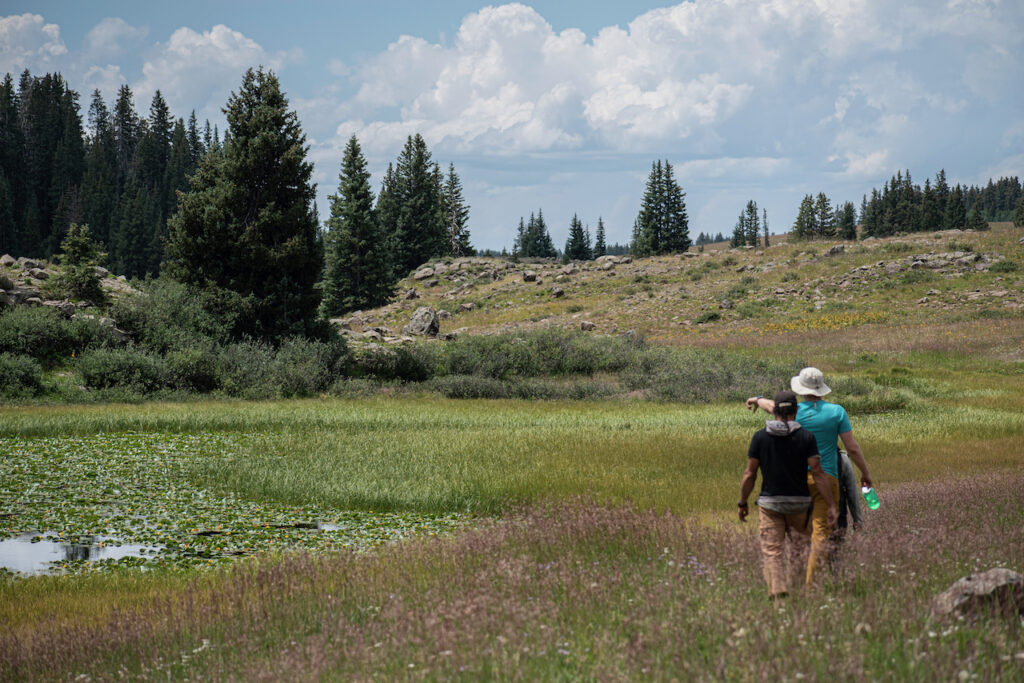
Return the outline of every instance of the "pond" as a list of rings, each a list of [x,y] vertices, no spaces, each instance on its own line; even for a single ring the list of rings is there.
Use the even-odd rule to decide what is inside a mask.
[[[241,499],[230,492],[208,490],[194,485],[189,468],[200,458],[222,458],[242,451],[252,434],[113,433],[82,436],[0,439],[0,559],[0,567],[23,576],[53,571],[68,572],[106,570],[130,567],[157,568],[202,568],[262,552],[364,550],[389,541],[419,534],[447,533],[470,521],[467,515],[340,510],[318,505],[291,506],[279,503]]]

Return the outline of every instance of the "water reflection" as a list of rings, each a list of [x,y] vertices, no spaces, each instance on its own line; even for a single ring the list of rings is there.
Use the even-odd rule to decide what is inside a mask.
[[[108,545],[109,538],[100,536],[89,537],[87,544],[73,544],[42,540],[33,543],[32,538],[38,538],[39,534],[29,533],[17,537],[0,540],[0,566],[14,572],[28,575],[45,573],[57,570],[62,563],[76,561],[96,561],[106,559],[115,560],[127,557],[134,557],[157,552],[158,548],[136,544]]]

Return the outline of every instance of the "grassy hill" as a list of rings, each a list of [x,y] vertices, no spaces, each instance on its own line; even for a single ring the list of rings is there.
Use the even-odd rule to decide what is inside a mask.
[[[346,318],[342,324],[357,333],[376,328],[385,335],[398,334],[418,306],[429,306],[443,312],[440,333],[485,334],[550,327],[579,328],[582,322],[593,322],[595,333],[614,334],[634,330],[657,344],[738,347],[814,344],[863,351],[910,350],[977,350],[1006,359],[1020,360],[1024,315],[1024,247],[1019,242],[1023,232],[1004,222],[985,232],[950,231],[855,242],[788,242],[778,237],[770,248],[728,249],[719,244],[707,251],[613,263],[578,262],[565,266],[553,261],[516,264],[500,260],[476,258],[437,261],[424,266],[441,266],[441,272],[416,279],[412,274],[398,284],[399,298],[414,290],[416,297]],[[532,282],[523,276],[529,270],[537,276]],[[996,335],[986,332],[994,326],[1002,332]]]

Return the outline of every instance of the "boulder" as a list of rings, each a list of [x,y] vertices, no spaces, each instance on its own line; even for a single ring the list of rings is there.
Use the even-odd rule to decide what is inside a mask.
[[[29,276],[35,279],[40,280],[45,280],[50,277],[50,273],[40,268],[31,268],[28,272]]]
[[[39,268],[41,264],[37,261],[29,258],[23,257],[18,257],[17,262],[24,268],[30,270],[34,268]]]
[[[561,273],[565,275],[571,275],[578,272],[578,267],[574,264],[569,264],[561,268]]]
[[[98,278],[103,279],[107,278],[110,274],[107,269],[100,266],[94,266],[94,273]]]
[[[605,261],[598,266],[599,269],[603,271],[609,271],[615,268],[615,261]]]
[[[728,310],[733,308],[733,302],[729,299],[724,299],[719,303],[719,308],[724,310]]]
[[[469,312],[473,311],[476,307],[475,303],[467,302],[460,304],[459,308],[459,312]]]
[[[437,287],[440,283],[441,282],[437,279],[432,279],[425,282],[424,285],[429,288]]]
[[[621,264],[628,264],[632,263],[632,258],[629,256],[621,256],[623,257],[619,257],[618,263]]]
[[[452,314],[448,310],[442,309],[438,309],[438,316],[439,320],[446,320],[451,318]]]
[[[901,264],[894,262],[885,265],[885,273],[890,276],[898,273],[902,271],[903,267]]]
[[[826,256],[836,256],[844,253],[845,249],[844,245],[835,245],[830,248],[826,251]]]
[[[403,300],[412,300],[416,299],[420,296],[415,288],[409,288],[403,296]]]
[[[8,254],[3,254],[5,255],[0,256],[0,266],[9,268],[14,266],[18,261]]]
[[[596,329],[596,324],[592,322],[588,321],[581,321],[580,326],[581,331],[592,331]]]
[[[430,267],[424,267],[414,273],[413,279],[418,281],[426,279],[431,278],[435,275],[434,269]]]
[[[523,282],[537,282],[537,272],[530,270],[528,270],[523,273],[522,279],[523,277]]]
[[[409,323],[402,328],[403,334],[433,337],[437,335],[439,328],[439,320],[436,311],[430,307],[419,307],[413,314]]]
[[[437,263],[433,268],[435,275],[439,276],[444,274],[449,271],[449,266],[443,263]]]
[[[933,600],[932,611],[935,616],[960,616],[971,617],[986,609],[997,608],[1014,615],[1024,615],[1024,575],[1005,568],[995,568],[979,574],[972,574],[958,580],[948,589]]]
[[[552,287],[551,293],[555,298],[559,298],[564,297],[564,290],[560,287]]]
[[[619,257],[614,255],[604,255],[595,259],[595,263],[600,266],[606,263],[610,263],[615,264],[620,262]]]

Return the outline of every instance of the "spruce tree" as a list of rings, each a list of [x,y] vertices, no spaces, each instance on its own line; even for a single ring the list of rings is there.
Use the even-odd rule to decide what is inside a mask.
[[[945,225],[946,229],[964,230],[967,226],[967,215],[964,197],[963,189],[959,183],[950,192],[946,204]]]
[[[388,258],[386,241],[374,211],[374,197],[369,184],[370,175],[357,138],[353,135],[346,146],[342,163],[337,194],[330,196],[331,214],[326,223],[327,228],[322,311],[325,316],[333,316],[359,309],[376,307],[385,304],[393,293],[394,283]]]
[[[449,254],[454,257],[469,256],[475,253],[469,241],[468,217],[470,207],[466,204],[462,194],[462,184],[455,170],[454,164],[450,163],[448,173],[443,186],[441,202],[442,216],[442,223],[447,229]]]
[[[4,171],[0,167],[0,254],[17,253],[17,233],[11,188]]]
[[[791,232],[794,239],[803,240],[812,239],[816,234],[816,221],[814,200],[812,196],[808,194],[803,199],[793,226]]]
[[[837,231],[839,239],[850,240],[856,240],[857,236],[856,225],[856,210],[853,202],[845,202],[840,209],[839,216],[837,223]]]
[[[763,232],[764,246],[766,249],[770,246],[769,239],[769,228],[766,209],[762,209],[762,226]]]
[[[989,225],[983,216],[979,205],[975,204],[966,217],[966,229],[969,229],[979,231],[985,231],[989,230]]]
[[[635,223],[633,252],[640,256],[685,252],[691,244],[689,234],[688,219],[685,201],[685,194],[675,180],[672,166],[666,159],[663,165],[660,159],[652,164],[641,204],[641,208]]]
[[[573,260],[590,260],[592,256],[590,244],[584,231],[583,225],[575,213],[570,222],[569,232],[563,256],[563,260],[566,262]]]
[[[605,227],[603,222],[603,218],[599,216],[597,224],[593,254],[593,258],[598,258],[606,254],[606,236]]]
[[[424,139],[417,134],[408,138],[395,166],[394,188],[397,205],[396,221],[393,225],[384,224],[391,242],[395,247],[394,260],[397,277],[403,277],[412,270],[432,258],[446,254],[449,250],[448,233],[444,224],[441,203],[439,173]]]
[[[296,113],[292,111],[274,73],[260,69],[246,71],[240,89],[230,97],[225,110],[230,134],[220,153],[204,156],[197,174],[190,181],[190,191],[181,195],[177,212],[170,222],[166,268],[179,281],[206,289],[224,301],[251,308],[251,314],[237,318],[234,334],[276,341],[286,336],[320,334],[326,329],[317,321],[319,297],[315,287],[323,266],[322,245],[318,237],[312,164],[307,160],[308,149]]]
[[[834,237],[836,233],[835,216],[829,198],[823,193],[818,193],[814,205],[815,226],[814,230],[815,236],[825,238]]]
[[[760,219],[757,204],[753,200],[749,200],[745,208],[744,233],[743,237],[745,245],[757,247],[760,233]]]
[[[1024,195],[1021,196],[1017,203],[1013,217],[1013,224],[1017,227],[1024,227]]]

